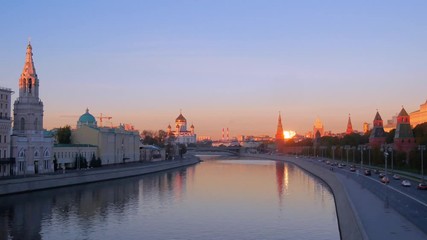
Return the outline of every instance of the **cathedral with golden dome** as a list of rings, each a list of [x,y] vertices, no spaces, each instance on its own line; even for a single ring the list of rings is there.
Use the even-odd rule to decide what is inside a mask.
[[[196,143],[197,136],[196,136],[195,132],[195,128],[193,124],[190,126],[190,130],[187,130],[187,122],[186,118],[182,115],[182,112],[180,112],[180,115],[176,118],[175,123],[175,130],[172,130],[172,126],[169,124],[167,128],[167,132],[168,136],[173,136],[175,139],[175,143],[183,144],[187,145],[188,144],[192,144]]]

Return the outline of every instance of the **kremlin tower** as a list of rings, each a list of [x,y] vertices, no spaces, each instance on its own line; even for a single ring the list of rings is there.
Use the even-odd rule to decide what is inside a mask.
[[[415,139],[413,133],[412,128],[410,124],[410,117],[404,108],[402,106],[402,109],[397,118],[397,123],[394,140],[394,149],[398,151],[402,151],[408,153],[415,148],[416,142],[415,144]]]
[[[284,133],[282,124],[281,115],[279,111],[278,123],[277,126],[276,136],[276,140],[277,150],[279,150],[279,151],[283,148],[284,142]]]
[[[378,111],[377,110],[373,123],[373,128],[371,134],[369,138],[369,143],[371,147],[374,147],[379,148],[380,146],[386,142],[386,135],[383,126],[383,121]]]
[[[349,135],[353,133],[353,129],[352,126],[350,114],[349,114],[347,126],[346,133],[346,135]]]
[[[280,111],[279,113],[278,122],[276,134],[276,142],[283,142],[284,140],[284,133],[282,123]]]

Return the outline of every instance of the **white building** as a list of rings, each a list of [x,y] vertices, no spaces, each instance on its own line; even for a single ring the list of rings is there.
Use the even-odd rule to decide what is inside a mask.
[[[188,145],[186,144],[195,144],[197,140],[197,137],[194,130],[195,129],[194,125],[190,125],[190,131],[187,130],[187,121],[185,117],[184,117],[181,112],[180,115],[176,118],[175,125],[175,131],[172,131],[172,128],[170,124],[167,128],[167,132],[168,136],[174,136],[175,140],[175,143]]]
[[[54,158],[56,158],[58,166],[58,169],[62,169],[62,167],[68,168],[72,168],[76,166],[76,157],[80,156],[84,157],[87,161],[89,166],[91,160],[93,156],[97,159],[98,147],[93,145],[87,144],[55,144],[53,148]]]
[[[32,48],[30,42],[27,47],[25,63],[23,71],[19,80],[19,95],[14,104],[13,131],[11,138],[11,144],[12,158],[15,158],[14,174],[18,175],[53,172],[52,148],[54,139],[49,135],[45,134],[43,127],[43,104],[39,97],[39,80],[34,66]]]
[[[11,123],[11,106],[10,108],[11,102],[11,98],[12,90],[7,88],[0,87],[0,176],[9,176],[11,171],[10,171],[13,164],[13,159],[10,158],[10,145]]]
[[[128,162],[135,162],[140,160],[140,141],[139,132],[135,130],[127,128],[123,125],[114,128],[104,127],[98,127],[94,116],[90,114],[88,108],[85,113],[79,118],[76,129],[72,130],[71,139],[72,144],[89,144],[97,147],[97,151],[96,156],[100,158],[102,162],[102,165],[123,163]]]

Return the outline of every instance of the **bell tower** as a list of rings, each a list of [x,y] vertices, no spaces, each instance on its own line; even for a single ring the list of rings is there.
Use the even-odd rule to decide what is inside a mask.
[[[39,80],[35,68],[33,58],[32,47],[30,43],[28,43],[24,67],[19,80],[19,95],[17,100],[15,101],[14,106],[13,134],[18,135],[23,135],[34,134],[43,130],[43,104],[39,97]]]
[[[45,133],[43,127],[43,103],[39,97],[39,81],[34,64],[33,57],[32,47],[29,42],[27,47],[24,67],[19,79],[19,95],[14,104],[13,132],[11,138],[11,156],[17,160],[13,170],[15,175],[19,175],[45,173],[54,171],[52,159],[53,141],[53,137]]]

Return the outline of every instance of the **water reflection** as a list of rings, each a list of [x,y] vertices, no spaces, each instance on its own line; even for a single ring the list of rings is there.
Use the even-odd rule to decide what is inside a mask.
[[[30,193],[4,197],[0,197],[0,239],[186,239],[338,239],[339,235],[333,198],[327,187],[296,167],[282,162],[233,160],[206,161],[199,165],[156,174],[118,180]]]

